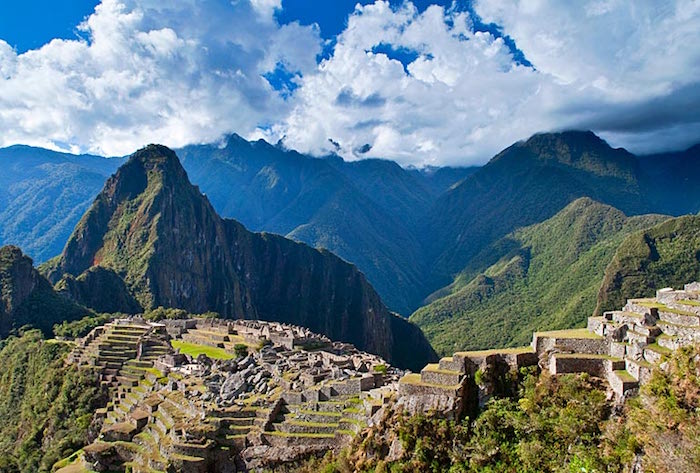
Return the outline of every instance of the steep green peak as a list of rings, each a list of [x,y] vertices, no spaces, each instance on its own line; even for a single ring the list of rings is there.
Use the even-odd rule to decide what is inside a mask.
[[[127,165],[137,165],[142,167],[145,171],[181,177],[186,177],[186,173],[179,160],[175,152],[165,146],[156,144],[149,144],[149,145],[133,153],[129,159]]]
[[[638,172],[638,162],[636,157],[622,148],[613,148],[605,141],[590,131],[564,131],[553,133],[542,133],[536,134],[526,140],[514,144],[500,153],[491,160],[488,165],[494,166],[505,165],[513,167],[538,165],[559,166],[576,169],[602,177],[613,177],[631,181],[635,180]]]
[[[23,254],[20,248],[16,246],[12,245],[7,245],[0,248],[0,270],[3,270],[10,266],[14,264],[19,260],[25,258],[31,263],[31,259]]]

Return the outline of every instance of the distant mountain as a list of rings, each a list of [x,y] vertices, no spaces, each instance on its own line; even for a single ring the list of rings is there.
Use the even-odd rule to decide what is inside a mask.
[[[432,359],[434,353],[419,329],[403,319],[390,313],[359,270],[327,251],[320,251],[277,235],[252,233],[237,221],[221,219],[209,202],[191,182],[174,152],[162,146],[151,145],[136,153],[111,177],[76,227],[60,256],[41,267],[51,282],[66,286],[72,277],[79,281],[99,267],[118,275],[140,306],[147,310],[159,306],[181,308],[193,313],[215,311],[225,317],[244,317],[293,323],[353,344],[363,350],[379,354],[396,365],[416,368]],[[95,286],[100,294],[110,294],[109,288],[100,288],[100,282],[113,280],[112,275],[101,278]]]
[[[410,319],[422,328],[439,354],[446,354],[465,349],[483,349],[495,346],[511,346],[528,344],[533,331],[568,328],[582,324],[591,314],[596,303],[596,295],[606,267],[624,237],[634,231],[646,228],[667,218],[659,215],[628,217],[620,211],[587,198],[580,198],[571,203],[553,217],[541,223],[515,231],[487,247],[475,258],[488,266],[486,270],[476,275],[461,274],[453,285],[435,300],[414,313]]]
[[[20,249],[14,246],[0,247],[0,338],[6,337],[10,332],[25,325],[31,325],[42,330],[46,334],[50,333],[54,324],[64,321],[71,321],[85,316],[91,313],[87,309],[71,302],[56,294],[51,285],[33,266],[32,260],[22,253]]]
[[[259,141],[249,142],[233,134],[220,145],[189,146],[177,151],[189,176],[207,196],[220,215],[238,220],[252,230],[277,233],[316,247],[324,247],[359,267],[390,308],[406,315],[439,296],[448,294],[455,278],[467,282],[490,266],[482,251],[516,229],[545,221],[576,199],[584,196],[615,207],[629,215],[660,213],[676,216],[700,211],[700,187],[693,178],[700,166],[700,145],[682,152],[640,157],[610,146],[591,132],[541,133],[507,148],[482,168],[444,168],[404,169],[391,161],[371,159],[348,163],[335,155],[317,159]],[[107,176],[124,160],[68,155],[28,147],[0,149],[0,243],[18,244],[39,262],[58,253],[92,197],[98,193]],[[24,158],[1,159],[21,151]]]
[[[232,134],[223,146],[190,146],[177,151],[192,181],[199,185],[221,216],[237,219],[252,230],[278,233],[316,247],[324,247],[355,264],[363,271],[392,309],[408,315],[429,291],[423,277],[428,270],[420,243],[416,238],[414,228],[438,196],[471,172],[475,168],[444,168],[406,171],[394,162],[376,159],[357,162],[346,162],[336,156],[319,159],[284,150],[262,141],[250,142]],[[36,148],[18,146],[0,150],[0,243],[18,244],[41,263],[61,252],[72,230],[108,177],[125,161],[122,157],[107,159],[89,155],[77,156]]]
[[[123,159],[110,159],[88,155],[74,155],[24,146],[14,146],[0,150],[0,244],[12,243],[19,246],[38,261],[42,262],[60,253],[73,228],[101,188],[107,178],[123,163]]]
[[[598,295],[598,303],[595,311],[599,314],[607,310],[615,310],[623,305],[626,298],[647,297],[656,290],[666,287],[681,287],[687,282],[700,280],[700,216],[684,216],[668,220],[642,232],[631,235],[622,242],[605,272],[605,276]]]
[[[424,238],[429,243],[430,255],[435,261],[432,280],[449,284],[452,275],[461,271],[468,262],[487,246],[515,229],[543,221],[551,217],[577,198],[586,197],[611,205],[629,214],[638,214],[651,211],[652,206],[639,182],[640,168],[636,157],[622,149],[613,149],[591,132],[565,132],[536,135],[526,141],[514,144],[500,153],[485,165],[439,199],[434,206],[424,231]]]
[[[223,147],[208,145],[186,147],[177,151],[193,182],[198,184],[222,216],[236,219],[252,230],[278,233],[313,246],[326,248],[359,267],[393,310],[407,314],[418,305],[428,289],[424,276],[428,270],[421,243],[416,237],[415,227],[439,195],[471,172],[473,168],[447,168],[443,170],[407,171],[394,162],[375,159],[347,162],[336,156],[314,158],[273,146],[263,141],[249,142],[236,135],[231,135]]]

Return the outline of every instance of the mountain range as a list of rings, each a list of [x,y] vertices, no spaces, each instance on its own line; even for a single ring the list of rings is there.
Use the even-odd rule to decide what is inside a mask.
[[[250,232],[236,220],[222,219],[199,189],[191,184],[175,153],[166,147],[151,145],[134,154],[111,176],[71,234],[61,254],[39,267],[47,279],[78,304],[99,311],[138,313],[162,306],[183,309],[191,313],[216,312],[224,317],[271,320],[301,325],[334,339],[351,343],[364,350],[379,354],[399,366],[418,367],[433,359],[435,355],[419,329],[403,318],[390,313],[360,270],[327,251],[315,249],[274,234]]]
[[[596,295],[605,270],[624,238],[669,218],[700,211],[700,188],[692,178],[700,163],[700,145],[678,152],[638,157],[622,149],[615,149],[589,131],[538,134],[505,149],[482,167],[405,169],[390,161],[373,159],[348,163],[337,156],[314,158],[261,141],[249,142],[233,134],[217,145],[197,145],[175,150],[187,174],[223,218],[233,218],[251,230],[279,234],[317,248],[324,248],[357,266],[390,309],[408,317],[423,327],[438,350],[517,343],[522,334],[540,326],[556,328],[578,324],[595,309]],[[0,169],[5,170],[0,195],[0,243],[14,243],[42,263],[63,250],[60,272],[49,274],[59,290],[77,297],[99,278],[112,278],[108,271],[85,273],[94,261],[83,260],[73,268],[76,236],[63,247],[78,220],[106,180],[127,159],[69,155],[40,149],[17,146],[0,150]],[[148,305],[152,293],[139,289],[131,302],[121,289],[120,304]],[[564,298],[571,302],[561,314],[549,310],[546,301]],[[538,307],[537,316],[503,311],[507,299],[509,307]],[[566,274],[576,279],[568,286],[551,282],[554,274]],[[109,259],[123,242],[117,239],[99,254]],[[487,326],[509,328],[509,336],[488,334]],[[540,290],[550,295],[540,303],[530,304],[532,294]],[[125,281],[126,287],[136,288],[138,268]],[[574,265],[579,266],[580,273],[561,271]],[[274,235],[262,234],[262,240],[276,241]]]

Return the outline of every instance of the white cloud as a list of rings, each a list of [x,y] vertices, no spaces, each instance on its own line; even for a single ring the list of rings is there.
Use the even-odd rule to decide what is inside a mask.
[[[329,138],[340,144],[345,158],[361,157],[352,152],[366,143],[374,146],[365,156],[389,157],[405,164],[453,164],[480,163],[514,141],[538,132],[567,128],[592,128],[617,145],[641,152],[683,146],[699,140],[697,132],[699,98],[700,56],[700,2],[685,0],[674,2],[615,0],[580,2],[564,2],[553,0],[484,0],[476,4],[476,11],[487,22],[498,23],[524,53],[534,68],[516,65],[508,46],[488,32],[474,33],[469,15],[432,6],[420,15],[410,4],[393,11],[385,1],[358,8],[338,41],[334,54],[320,65],[318,74],[307,76],[296,96],[296,106],[286,121],[267,133],[273,139],[284,135],[288,146],[320,154],[333,150]],[[381,43],[418,52],[418,56],[404,71],[400,62],[370,51]],[[678,106],[659,121],[657,101],[670,100],[676,105],[689,99],[686,109]],[[638,114],[649,117],[641,127]],[[338,97],[356,97],[352,102]],[[370,106],[362,101],[371,97]]]
[[[420,15],[410,3],[395,12],[385,1],[358,8],[350,18],[347,29],[340,36],[332,57],[320,64],[318,74],[305,76],[296,95],[296,106],[287,121],[270,131],[274,137],[286,135],[286,146],[316,153],[334,150],[329,138],[341,144],[343,156],[352,159],[354,151],[369,143],[373,148],[365,155],[396,159],[403,164],[465,163],[471,160],[483,162],[490,152],[548,124],[536,118],[527,117],[527,111],[538,109],[545,95],[541,76],[531,68],[514,64],[511,53],[503,41],[487,33],[473,33],[469,14],[446,11],[434,5]],[[373,48],[381,44],[414,52],[418,56],[406,67],[382,53],[372,53]]]
[[[0,41],[0,130],[0,144],[23,143],[64,147],[78,145],[81,150],[109,154],[126,154],[149,142],[161,142],[173,146],[215,140],[225,132],[251,133],[259,123],[285,115],[287,105],[262,76],[281,62],[291,71],[307,73],[314,69],[321,42],[317,29],[292,24],[279,27],[271,16],[280,2],[258,0],[253,2],[218,0],[167,2],[152,0],[104,0],[81,27],[85,40],[55,40],[39,49],[17,55],[5,42]]]
[[[356,7],[330,56],[317,65],[322,43],[318,26],[279,25],[273,13],[283,6],[280,0],[104,0],[81,27],[82,40],[55,40],[39,49],[18,54],[0,39],[0,145],[23,143],[108,154],[124,154],[152,141],[177,147],[189,143],[214,141],[227,131],[276,141],[283,137],[287,146],[318,154],[335,150],[338,142],[342,156],[351,159],[373,156],[394,159],[403,164],[480,164],[511,143],[537,132],[567,128],[591,128],[616,145],[640,151],[680,147],[700,139],[700,25],[700,2],[692,0],[594,0],[567,2],[552,0],[481,0],[474,7],[483,20],[501,25],[534,67],[519,65],[505,41],[487,32],[475,32],[470,14],[433,5],[420,14],[410,2],[393,9],[384,1]],[[285,99],[262,76],[280,69],[292,74],[298,88]],[[395,59],[397,53],[411,59],[405,65]]]

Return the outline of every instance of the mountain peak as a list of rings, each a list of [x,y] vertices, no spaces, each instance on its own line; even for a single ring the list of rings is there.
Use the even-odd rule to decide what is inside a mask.
[[[137,163],[147,171],[154,171],[164,173],[172,173],[176,175],[186,175],[185,171],[180,162],[175,152],[166,146],[158,144],[150,144],[145,147],[137,151],[131,155],[127,164],[132,163]]]
[[[227,318],[264,319],[298,324],[381,355],[398,364],[415,368],[431,360],[435,355],[420,331],[403,319],[395,320],[358,269],[335,256],[272,234],[249,233],[239,222],[221,219],[209,202],[189,180],[175,153],[164,146],[150,145],[135,153],[110,179],[75,229],[59,258],[46,268],[50,280],[55,283],[63,279],[69,293],[80,295],[82,290],[122,300],[124,312],[161,306],[184,309],[192,313],[214,311]],[[85,296],[76,298],[96,309],[103,309],[102,300]],[[95,271],[96,266],[109,271]]]

